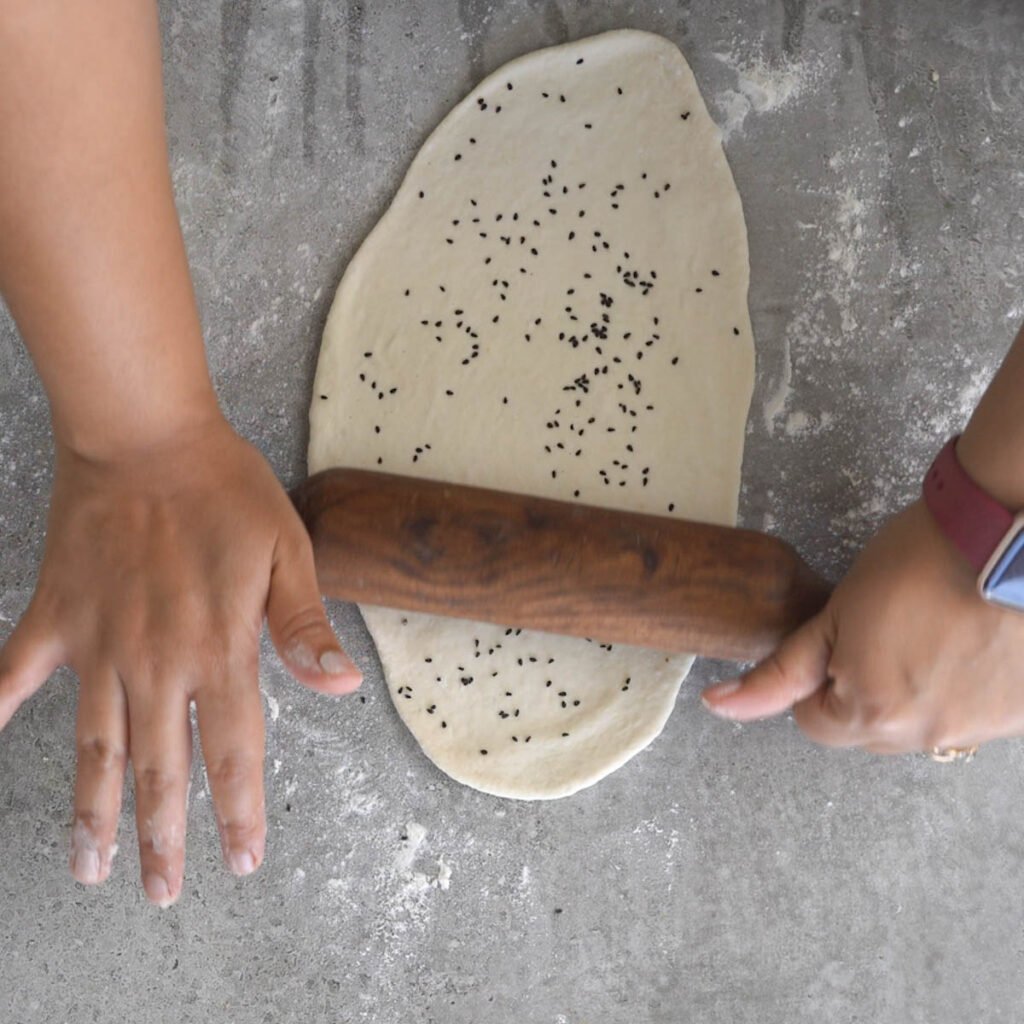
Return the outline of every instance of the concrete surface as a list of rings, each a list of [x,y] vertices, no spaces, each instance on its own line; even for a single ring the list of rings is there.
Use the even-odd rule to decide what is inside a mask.
[[[702,663],[692,676],[663,737],[624,769],[579,797],[548,804],[505,803],[451,783],[426,762],[392,710],[357,615],[339,606],[335,620],[368,671],[365,700],[327,701],[297,689],[268,656],[261,675],[268,708],[269,862],[255,879],[239,883],[222,871],[202,771],[195,769],[186,889],[179,906],[163,914],[146,906],[137,883],[133,827],[126,817],[114,880],[96,892],[73,885],[66,872],[75,682],[61,674],[23,710],[0,740],[0,1022],[394,1022],[596,1024],[615,1022],[997,1022],[1024,1018],[1024,826],[1021,743],[995,743],[966,767],[817,750],[786,720],[738,729],[702,714],[695,694],[721,667]],[[174,176],[219,391],[232,418],[289,482],[302,476],[306,409],[319,334],[340,271],[387,202],[417,144],[478,76],[528,49],[618,26],[648,27],[680,43],[721,125],[749,220],[759,372],[746,459],[742,522],[783,532],[828,573],[838,574],[877,524],[911,495],[932,450],[964,420],[1024,315],[1024,87],[1021,4],[951,0],[644,2],[434,0],[163,3]],[[0,636],[27,604],[43,540],[51,458],[45,402],[10,322],[0,325]]]

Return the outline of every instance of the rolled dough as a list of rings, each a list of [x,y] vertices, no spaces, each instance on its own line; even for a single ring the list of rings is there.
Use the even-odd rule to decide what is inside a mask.
[[[523,56],[495,72],[454,108],[421,148],[391,206],[347,268],[326,324],[311,408],[310,472],[340,464],[725,524],[734,523],[745,423],[752,388],[753,340],[747,311],[748,255],[742,207],[719,140],[689,67],[676,47],[658,36],[634,31],[616,31]],[[516,798],[551,798],[573,793],[619,767],[660,733],[693,658],[364,606],[395,707],[429,758],[449,776],[488,793]]]

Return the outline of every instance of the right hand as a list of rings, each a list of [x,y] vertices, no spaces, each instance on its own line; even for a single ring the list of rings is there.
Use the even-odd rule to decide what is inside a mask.
[[[1024,615],[988,604],[977,593],[973,571],[940,530],[922,501],[915,502],[891,519],[868,544],[823,610],[782,642],[781,647],[742,678],[713,686],[704,692],[705,705],[716,714],[737,721],[750,721],[792,710],[799,726],[811,739],[828,746],[856,746],[886,754],[972,747],[993,739],[1024,734],[1024,695],[1018,665],[1024,642]]]

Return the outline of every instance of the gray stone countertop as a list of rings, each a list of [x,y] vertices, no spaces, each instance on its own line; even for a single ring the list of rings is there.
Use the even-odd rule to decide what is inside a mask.
[[[620,771],[574,798],[544,804],[501,801],[450,782],[425,759],[394,713],[357,611],[332,607],[337,627],[368,672],[362,699],[324,700],[292,684],[267,647],[261,678],[268,713],[269,860],[256,877],[240,883],[223,871],[202,769],[194,768],[186,891],[167,913],[147,907],[138,884],[130,796],[113,880],[97,891],[76,886],[66,873],[75,681],[61,672],[0,736],[0,1020],[7,1022],[367,1022],[595,1024],[1013,1021],[1024,1018],[1024,824],[1021,744],[995,743],[967,766],[817,749],[786,718],[741,729],[704,714],[696,694],[723,666],[698,662],[662,737]],[[230,417],[290,484],[303,477],[306,413],[320,330],[343,267],[387,204],[418,144],[480,76],[527,50],[619,26],[653,29],[680,44],[722,129],[749,225],[758,370],[745,459],[741,523],[783,534],[835,578],[882,520],[909,499],[938,442],[962,426],[1024,316],[1024,6],[1013,2],[519,0],[167,1],[162,6],[173,174],[219,394]],[[10,320],[0,320],[0,637],[10,630],[29,598],[42,546],[52,458],[46,401]],[[427,830],[414,852],[408,849],[410,822]]]

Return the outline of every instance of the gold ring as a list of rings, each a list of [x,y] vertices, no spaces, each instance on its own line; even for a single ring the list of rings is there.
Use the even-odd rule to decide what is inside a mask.
[[[936,747],[932,748],[929,755],[932,760],[941,763],[949,763],[962,761],[967,762],[971,761],[980,747],[976,746],[959,748],[955,747],[944,748]]]

